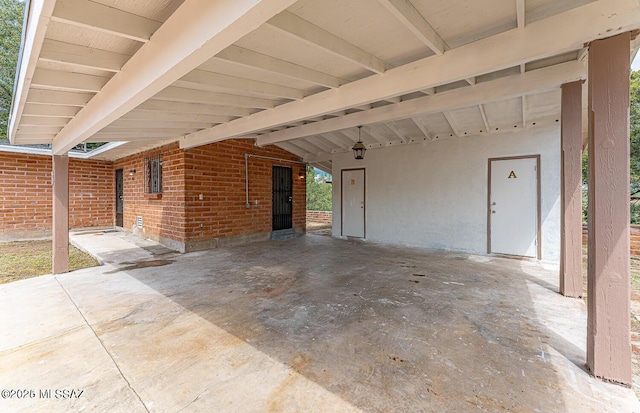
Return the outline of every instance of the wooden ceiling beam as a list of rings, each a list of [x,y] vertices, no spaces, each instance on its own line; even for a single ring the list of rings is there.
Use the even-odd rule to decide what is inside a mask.
[[[337,89],[329,90],[307,97],[301,101],[291,102],[270,110],[243,118],[188,136],[180,142],[181,147],[186,148],[256,132],[269,128],[350,108],[466,79],[472,77],[509,68],[531,61],[579,49],[585,42],[640,28],[637,16],[640,12],[640,3],[636,0],[610,0],[593,2],[529,24],[523,29],[507,31],[449,50],[441,56],[432,56],[387,71],[384,75],[372,76],[346,84]],[[472,88],[463,88],[466,93],[471,93],[483,84],[478,84]],[[565,24],[568,20],[574,24]]]
[[[408,29],[422,42],[428,47],[437,55],[442,55],[448,47],[444,41],[433,28],[419,12],[409,0],[378,0],[386,9]]]
[[[287,11],[285,11],[268,20],[267,25],[283,34],[296,39],[308,45],[332,54],[340,58],[347,60],[375,73],[383,73],[391,67],[382,60],[359,48],[339,37]]]
[[[273,73],[293,79],[300,80],[330,88],[336,88],[348,82],[346,80],[295,64],[250,50],[232,45],[219,53],[214,59],[219,59],[239,65]]]
[[[252,1],[245,0],[229,2],[189,1],[182,4],[161,27],[154,32],[151,40],[140,48],[104,87],[99,94],[86,105],[56,137],[53,144],[53,155],[60,155],[82,142],[120,117],[144,102],[246,35],[254,31],[272,17],[294,4],[297,0],[268,0]],[[99,20],[112,21],[103,15],[97,14]]]
[[[79,112],[80,108],[72,106],[50,105],[26,104],[23,111],[23,116],[35,116],[52,117],[71,118]]]
[[[84,74],[38,68],[35,72],[31,83],[32,87],[46,89],[83,92],[91,92],[96,93],[100,91],[108,81],[108,78]]]
[[[91,29],[141,42],[147,42],[162,23],[95,2],[79,0],[57,0],[55,8],[53,13],[52,20]]]
[[[72,44],[62,42],[50,39],[45,39],[42,48],[39,59],[42,61],[63,63],[75,66],[112,72],[117,72],[121,69],[131,56],[104,50]]]
[[[295,100],[299,100],[304,98],[304,91],[289,87],[268,83],[251,79],[242,78],[223,74],[196,69],[187,74],[174,83],[176,86],[194,88],[200,90],[206,90],[211,87],[209,90],[234,92],[254,94],[258,95]]]
[[[520,29],[524,28],[526,25],[526,16],[525,11],[526,9],[525,0],[515,0],[516,4],[516,12],[517,28]]]
[[[258,139],[258,145],[266,145],[285,140],[340,130],[361,125],[387,122],[421,115],[453,110],[483,103],[508,99],[555,88],[567,82],[583,79],[586,75],[584,66],[580,63],[574,61],[533,71],[481,83],[472,88],[463,88],[401,102],[401,103],[374,108],[368,111],[359,112],[323,121],[262,135]]]
[[[188,114],[199,114],[240,117],[245,116],[249,116],[256,111],[248,108],[233,107],[229,106],[211,105],[196,103],[175,102],[156,100],[148,100],[137,107],[136,110],[140,111],[157,112],[176,112]]]
[[[247,108],[272,109],[275,105],[273,100],[222,93],[213,92],[201,90],[182,88],[171,86],[163,90],[151,98],[154,100],[175,101],[175,102],[208,104],[224,106],[234,106]]]

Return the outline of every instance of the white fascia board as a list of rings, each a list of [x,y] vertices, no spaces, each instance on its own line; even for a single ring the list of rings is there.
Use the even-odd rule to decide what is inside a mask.
[[[447,51],[441,56],[433,56],[357,81],[307,97],[303,100],[281,105],[273,109],[262,112],[186,136],[180,142],[181,148],[189,148],[238,136],[330,113],[445,84],[512,67],[527,62],[582,48],[585,43],[640,28],[640,2],[636,0],[601,0],[528,25],[521,29],[515,29]]]
[[[101,146],[91,151],[85,153],[77,152],[68,152],[68,156],[72,158],[85,159],[90,159],[95,156],[102,154],[125,144],[129,142],[112,142]],[[0,152],[5,152],[25,154],[43,155],[52,156],[53,154],[51,149],[27,147],[23,146],[4,145],[0,145]]]
[[[45,36],[56,2],[55,0],[31,0],[29,4],[29,10],[24,11],[29,14],[26,20],[25,34],[20,59],[18,63],[19,71],[17,75],[15,92],[13,98],[8,128],[8,135],[10,142],[14,142],[17,129],[27,97]]]
[[[171,16],[140,49],[104,87],[69,123],[55,138],[53,144],[53,154],[61,154],[80,143],[156,94],[200,65],[222,50],[256,29],[269,19],[293,4],[297,0],[275,0],[209,1],[201,0],[184,2]]]

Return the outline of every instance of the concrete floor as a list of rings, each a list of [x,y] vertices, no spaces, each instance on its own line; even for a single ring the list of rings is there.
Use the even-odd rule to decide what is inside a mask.
[[[35,397],[0,399],[0,411],[249,412],[440,412],[444,411],[531,412],[640,412],[640,404],[631,390],[593,379],[584,371],[586,316],[584,303],[557,295],[557,270],[537,263],[383,246],[311,235],[285,242],[274,241],[180,255],[120,233],[75,234],[72,240],[99,255],[107,265],[58,276],[43,276],[0,286],[0,389],[34,390]],[[56,398],[55,389],[77,389],[72,399]],[[39,393],[50,388],[51,399]]]

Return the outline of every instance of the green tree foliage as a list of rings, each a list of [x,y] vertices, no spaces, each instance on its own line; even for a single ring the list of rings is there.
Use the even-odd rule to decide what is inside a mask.
[[[332,185],[326,182],[326,180],[320,176],[316,176],[313,167],[307,166],[306,174],[307,196],[307,210],[312,211],[332,211]]]
[[[20,46],[24,11],[25,5],[23,1],[15,0],[0,0],[0,139],[6,138],[7,134],[7,123],[12,100],[16,68]]]
[[[640,224],[640,71],[632,71],[630,79],[630,184],[631,204],[630,217],[631,224]],[[583,186],[587,188],[587,150],[583,155]],[[585,190],[583,196],[583,220],[586,220],[587,198]]]

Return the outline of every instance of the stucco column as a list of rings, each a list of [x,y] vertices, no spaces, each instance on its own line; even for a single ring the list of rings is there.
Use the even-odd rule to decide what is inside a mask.
[[[588,262],[588,299],[587,366],[596,377],[630,385],[632,378],[630,338],[630,306],[629,171],[630,162],[629,141],[629,118],[630,32],[593,42],[589,46],[589,136],[588,141],[589,163],[588,189],[589,193],[588,217],[589,231]]]
[[[561,135],[561,230],[561,246],[560,279],[559,285],[561,294],[570,297],[583,297],[582,258],[582,153],[582,81],[562,85]]]
[[[68,272],[69,268],[69,260],[68,256],[69,252],[69,218],[68,214],[69,196],[69,159],[67,155],[53,155],[53,166],[53,223],[52,227],[53,231],[53,257],[52,274],[58,274]]]

